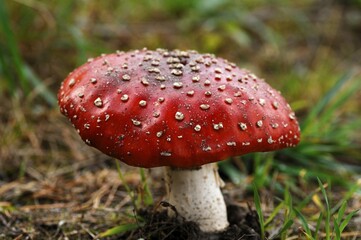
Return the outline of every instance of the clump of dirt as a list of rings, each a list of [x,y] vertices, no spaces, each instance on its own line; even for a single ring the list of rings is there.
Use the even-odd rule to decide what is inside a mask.
[[[138,216],[144,220],[145,224],[133,232],[129,233],[133,238],[152,240],[166,239],[179,240],[230,240],[241,239],[260,240],[260,225],[257,213],[249,208],[247,209],[230,203],[227,207],[228,219],[231,225],[224,231],[216,233],[206,233],[202,232],[196,223],[184,220],[181,216],[173,217],[169,217],[167,214],[167,210],[159,211],[155,211],[152,209],[144,209],[138,211]],[[126,238],[130,237],[129,234]]]

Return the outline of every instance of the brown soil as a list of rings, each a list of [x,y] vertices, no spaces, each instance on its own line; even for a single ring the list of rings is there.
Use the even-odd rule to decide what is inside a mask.
[[[246,239],[257,240],[261,239],[260,234],[260,226],[256,212],[250,209],[231,204],[227,206],[230,225],[225,231],[216,233],[203,233],[194,222],[187,222],[179,216],[174,218],[168,217],[166,208],[161,211],[151,208],[139,210],[137,214],[139,221],[139,228],[135,230],[105,238],[109,240],[121,239],[128,240],[138,239],[157,240],[223,240]],[[59,214],[59,209],[54,208],[53,210],[42,211],[38,211],[27,214],[23,212],[19,212],[8,215],[0,212],[0,239],[72,239],[98,239],[97,235],[93,235],[91,229],[102,228],[100,222],[107,222],[103,212],[81,213],[63,213],[55,219],[54,216]],[[103,230],[112,226],[107,225]]]
[[[260,225],[258,219],[257,213],[249,208],[248,209],[235,205],[231,204],[227,206],[228,218],[230,225],[225,231],[216,233],[203,233],[194,222],[189,222],[185,221],[179,216],[175,218],[168,218],[166,210],[159,212],[155,212],[151,210],[143,210],[138,213],[146,222],[144,226],[126,236],[122,236],[126,239],[131,239],[131,237],[138,238],[136,239],[142,238],[150,240],[152,239],[157,240],[161,239],[184,240],[223,240],[246,239],[257,240],[261,239],[260,234]]]

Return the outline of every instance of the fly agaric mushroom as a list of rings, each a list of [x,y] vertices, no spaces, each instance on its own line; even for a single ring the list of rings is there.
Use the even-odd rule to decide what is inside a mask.
[[[154,51],[145,49],[128,52],[118,52],[92,59],[69,74],[62,84],[58,96],[61,113],[68,117],[84,141],[89,145],[132,166],[148,168],[165,166],[168,191],[168,200],[185,219],[197,222],[204,232],[214,232],[224,230],[228,225],[226,207],[220,188],[222,183],[214,163],[229,157],[254,152],[269,151],[294,146],[299,142],[300,134],[298,123],[290,107],[278,91],[274,90],[264,81],[247,70],[238,68],[235,64],[209,54],[200,54],[195,51],[169,51],[161,49]]]

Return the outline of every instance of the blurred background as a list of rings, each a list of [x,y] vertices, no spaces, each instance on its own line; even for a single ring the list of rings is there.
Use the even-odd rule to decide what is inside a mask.
[[[253,182],[260,189],[272,186],[281,193],[287,183],[295,193],[296,198],[302,199],[307,191],[307,182],[319,177],[323,180],[341,187],[347,192],[360,179],[361,165],[361,0],[245,0],[241,1],[221,0],[124,1],[66,0],[2,0],[0,4],[0,212],[10,209],[20,209],[35,204],[60,202],[66,204],[76,201],[81,203],[92,201],[85,193],[95,191],[111,181],[119,183],[114,160],[85,146],[65,118],[61,116],[57,107],[56,94],[61,82],[68,73],[91,57],[120,50],[125,51],[142,48],[193,49],[203,53],[212,53],[236,63],[240,67],[248,68],[265,79],[273,87],[280,90],[295,111],[302,126],[302,142],[298,147],[271,154],[261,154],[231,159],[221,164],[221,172],[226,180],[236,185],[243,181]],[[131,183],[142,181],[136,174],[126,176]],[[68,189],[74,186],[88,186],[76,192]]]

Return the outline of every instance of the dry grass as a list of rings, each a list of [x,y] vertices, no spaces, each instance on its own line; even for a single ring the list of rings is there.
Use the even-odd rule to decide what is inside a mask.
[[[128,209],[132,203],[130,197],[124,188],[124,183],[120,179],[113,160],[86,146],[72,129],[67,121],[55,110],[30,108],[20,104],[18,100],[14,99],[1,107],[1,120],[0,131],[1,135],[0,164],[1,174],[0,179],[0,239],[27,239],[27,235],[31,239],[52,239],[69,237],[94,238],[97,231],[103,231],[128,218],[124,209]],[[121,166],[126,172],[124,179],[126,183],[136,189],[140,182],[140,176],[136,170],[126,166]]]
[[[134,1],[122,1],[116,6],[110,1],[90,1],[84,6],[81,1],[32,1],[14,0],[5,2],[9,10],[9,20],[0,17],[0,34],[7,33],[1,29],[3,23],[10,25],[17,42],[0,39],[0,166],[0,239],[96,239],[99,233],[123,223],[134,223],[134,199],[142,195],[141,178],[136,169],[123,165],[124,181],[120,180],[114,160],[85,145],[66,119],[59,114],[57,107],[50,107],[45,102],[39,86],[28,84],[31,90],[25,91],[22,80],[28,80],[29,75],[20,76],[21,67],[28,66],[44,86],[48,86],[54,96],[62,80],[72,69],[86,60],[103,52],[112,52],[117,49],[124,50],[146,46],[151,49],[159,47],[167,48],[196,49],[202,52],[211,52],[249,68],[263,76],[276,88],[282,90],[302,121],[314,106],[335,83],[340,76],[353,70],[356,74],[353,83],[361,80],[359,63],[360,47],[360,36],[359,5],[354,1],[306,1],[301,3],[282,0],[270,3],[266,1],[240,3],[231,1],[210,1],[208,8],[187,7],[188,1],[169,1],[163,5],[161,0],[150,5],[143,1],[139,4]],[[328,128],[313,121],[309,136],[302,143],[315,148],[306,148],[305,162],[312,162],[313,169],[306,169],[299,161],[284,171],[284,166],[290,166],[289,155],[279,155],[277,160],[271,159],[268,169],[264,165],[269,162],[258,161],[260,168],[255,170],[253,161],[233,162],[241,178],[248,184],[256,182],[261,189],[262,207],[266,219],[274,214],[277,204],[285,200],[282,191],[289,187],[295,206],[310,196],[309,202],[301,208],[313,232],[316,226],[318,214],[325,211],[324,199],[314,180],[318,172],[325,179],[344,177],[348,184],[335,185],[329,184],[327,190],[331,202],[337,207],[342,200],[349,200],[346,214],[361,207],[361,188],[350,190],[360,178],[360,136],[359,129],[361,102],[361,94],[358,90],[338,109],[332,109],[334,100],[319,113],[331,114],[330,121],[326,121]],[[254,209],[252,193],[248,187],[235,185],[226,177],[227,185],[224,191],[229,201],[244,208],[250,203]],[[158,209],[158,204],[164,195],[161,174],[155,169],[150,173],[149,184],[155,197],[154,209]],[[342,239],[359,239],[361,235],[361,214],[357,213],[342,234]],[[293,215],[294,223],[283,239],[306,239],[302,221]],[[267,230],[271,235],[280,229],[290,209],[284,206],[276,215]],[[337,162],[332,172],[323,171],[322,166]],[[24,66],[13,67],[15,60],[20,58]],[[127,184],[135,192],[134,197],[126,190]],[[320,239],[326,236],[323,227],[319,234]],[[132,239],[132,231],[123,238]],[[342,88],[355,86],[350,83]],[[348,96],[340,94],[341,100]],[[208,1],[199,1],[200,6]],[[13,52],[18,52],[20,56],[14,56]]]
[[[124,184],[129,185],[137,194],[141,194],[140,185],[141,181],[139,173],[136,169],[124,165],[120,166],[126,172],[123,183],[119,177],[114,160],[85,145],[68,123],[57,110],[50,110],[41,108],[29,110],[31,103],[24,107],[15,97],[11,102],[6,102],[1,110],[1,123],[0,131],[2,136],[1,153],[0,212],[0,239],[96,239],[98,234],[119,224],[135,222],[132,197],[126,190]],[[247,195],[246,189],[228,182],[224,191],[229,201],[234,202],[239,206],[247,209],[249,203],[254,208],[252,196]],[[162,184],[162,176],[156,168],[151,172],[152,178],[152,190],[155,196],[155,209],[165,193]],[[266,217],[271,216],[276,206],[275,192],[264,190],[261,194],[263,203],[262,208]],[[347,231],[343,232],[344,239],[357,239],[360,233],[361,215],[354,218]],[[304,215],[311,216],[318,213],[322,207],[321,200],[318,195],[314,195],[311,202],[303,210]],[[300,179],[299,185],[305,192],[294,191],[294,198],[306,197],[313,188]],[[352,210],[361,208],[361,196],[355,193],[349,202],[348,213]],[[292,228],[288,239],[298,239],[302,234],[301,222],[297,222]],[[334,188],[331,192],[334,203],[340,201],[346,193],[343,188]],[[280,211],[274,221],[275,225],[281,226],[284,220],[285,211]],[[277,182],[284,182],[289,180],[289,176],[280,173],[277,177]],[[276,232],[278,228],[271,228],[269,233]],[[252,176],[245,180],[252,183]],[[131,239],[132,235],[128,233],[127,239]],[[320,236],[325,235],[321,231]]]

